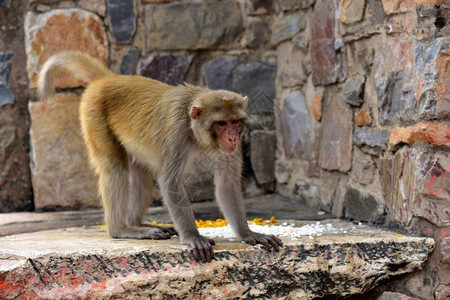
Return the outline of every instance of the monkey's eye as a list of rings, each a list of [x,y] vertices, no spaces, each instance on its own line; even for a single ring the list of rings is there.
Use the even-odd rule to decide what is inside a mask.
[[[221,127],[228,125],[227,124],[227,122],[225,121],[217,121],[216,124]]]
[[[240,119],[236,120],[233,120],[231,123],[235,125],[240,123],[243,121]]]

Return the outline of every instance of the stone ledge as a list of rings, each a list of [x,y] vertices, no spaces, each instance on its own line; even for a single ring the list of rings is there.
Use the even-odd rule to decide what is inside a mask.
[[[372,228],[364,225],[352,230],[353,224],[345,221],[331,220],[334,228],[349,228],[346,234],[328,234],[312,239],[305,237],[294,241],[283,237],[285,245],[280,252],[267,252],[260,248],[216,238],[215,254],[216,258],[212,263],[200,264],[194,262],[188,248],[178,244],[178,237],[165,241],[129,240],[110,239],[105,231],[98,227],[74,228],[8,236],[0,239],[0,299],[26,298],[53,299],[93,298],[97,299],[151,297],[156,299],[169,298],[203,298],[220,299],[241,297],[246,298],[253,297],[266,298],[284,296],[291,299],[307,299],[335,295],[340,296],[363,293],[373,288],[382,280],[418,270],[434,247],[434,239],[400,236],[394,233]]]

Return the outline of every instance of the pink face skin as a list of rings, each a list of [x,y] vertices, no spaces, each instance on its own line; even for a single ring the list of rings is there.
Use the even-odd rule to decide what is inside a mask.
[[[240,134],[243,124],[242,120],[237,120],[233,118],[229,118],[231,119],[217,121],[213,123],[213,129],[218,136],[219,145],[222,150],[227,153],[231,153],[235,151],[239,143]]]

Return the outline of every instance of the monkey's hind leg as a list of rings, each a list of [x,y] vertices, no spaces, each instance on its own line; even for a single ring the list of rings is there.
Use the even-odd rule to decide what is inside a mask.
[[[172,227],[165,227],[143,223],[143,219],[148,209],[151,204],[155,189],[151,172],[144,166],[133,160],[134,159],[129,155],[129,167],[130,189],[130,200],[128,208],[128,225],[140,227],[149,227],[158,229],[172,236],[177,234],[176,230]]]

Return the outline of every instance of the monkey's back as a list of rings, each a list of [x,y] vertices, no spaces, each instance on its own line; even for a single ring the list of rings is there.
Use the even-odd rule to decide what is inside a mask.
[[[119,143],[129,151],[140,157],[139,153],[147,153],[152,152],[157,158],[162,157],[162,153],[157,153],[155,149],[162,149],[166,147],[164,137],[174,136],[168,132],[173,132],[187,127],[179,123],[186,111],[190,101],[183,101],[183,92],[187,89],[183,86],[174,87],[161,82],[140,76],[122,76],[116,75],[102,78],[93,82],[88,86],[83,94],[80,109],[80,116],[82,123],[91,124],[105,124],[105,126],[94,125],[87,128],[91,133],[84,136],[90,136],[103,137],[95,144],[111,143],[110,139],[115,139],[114,144]],[[109,140],[105,141],[104,135],[94,131],[109,130]]]

